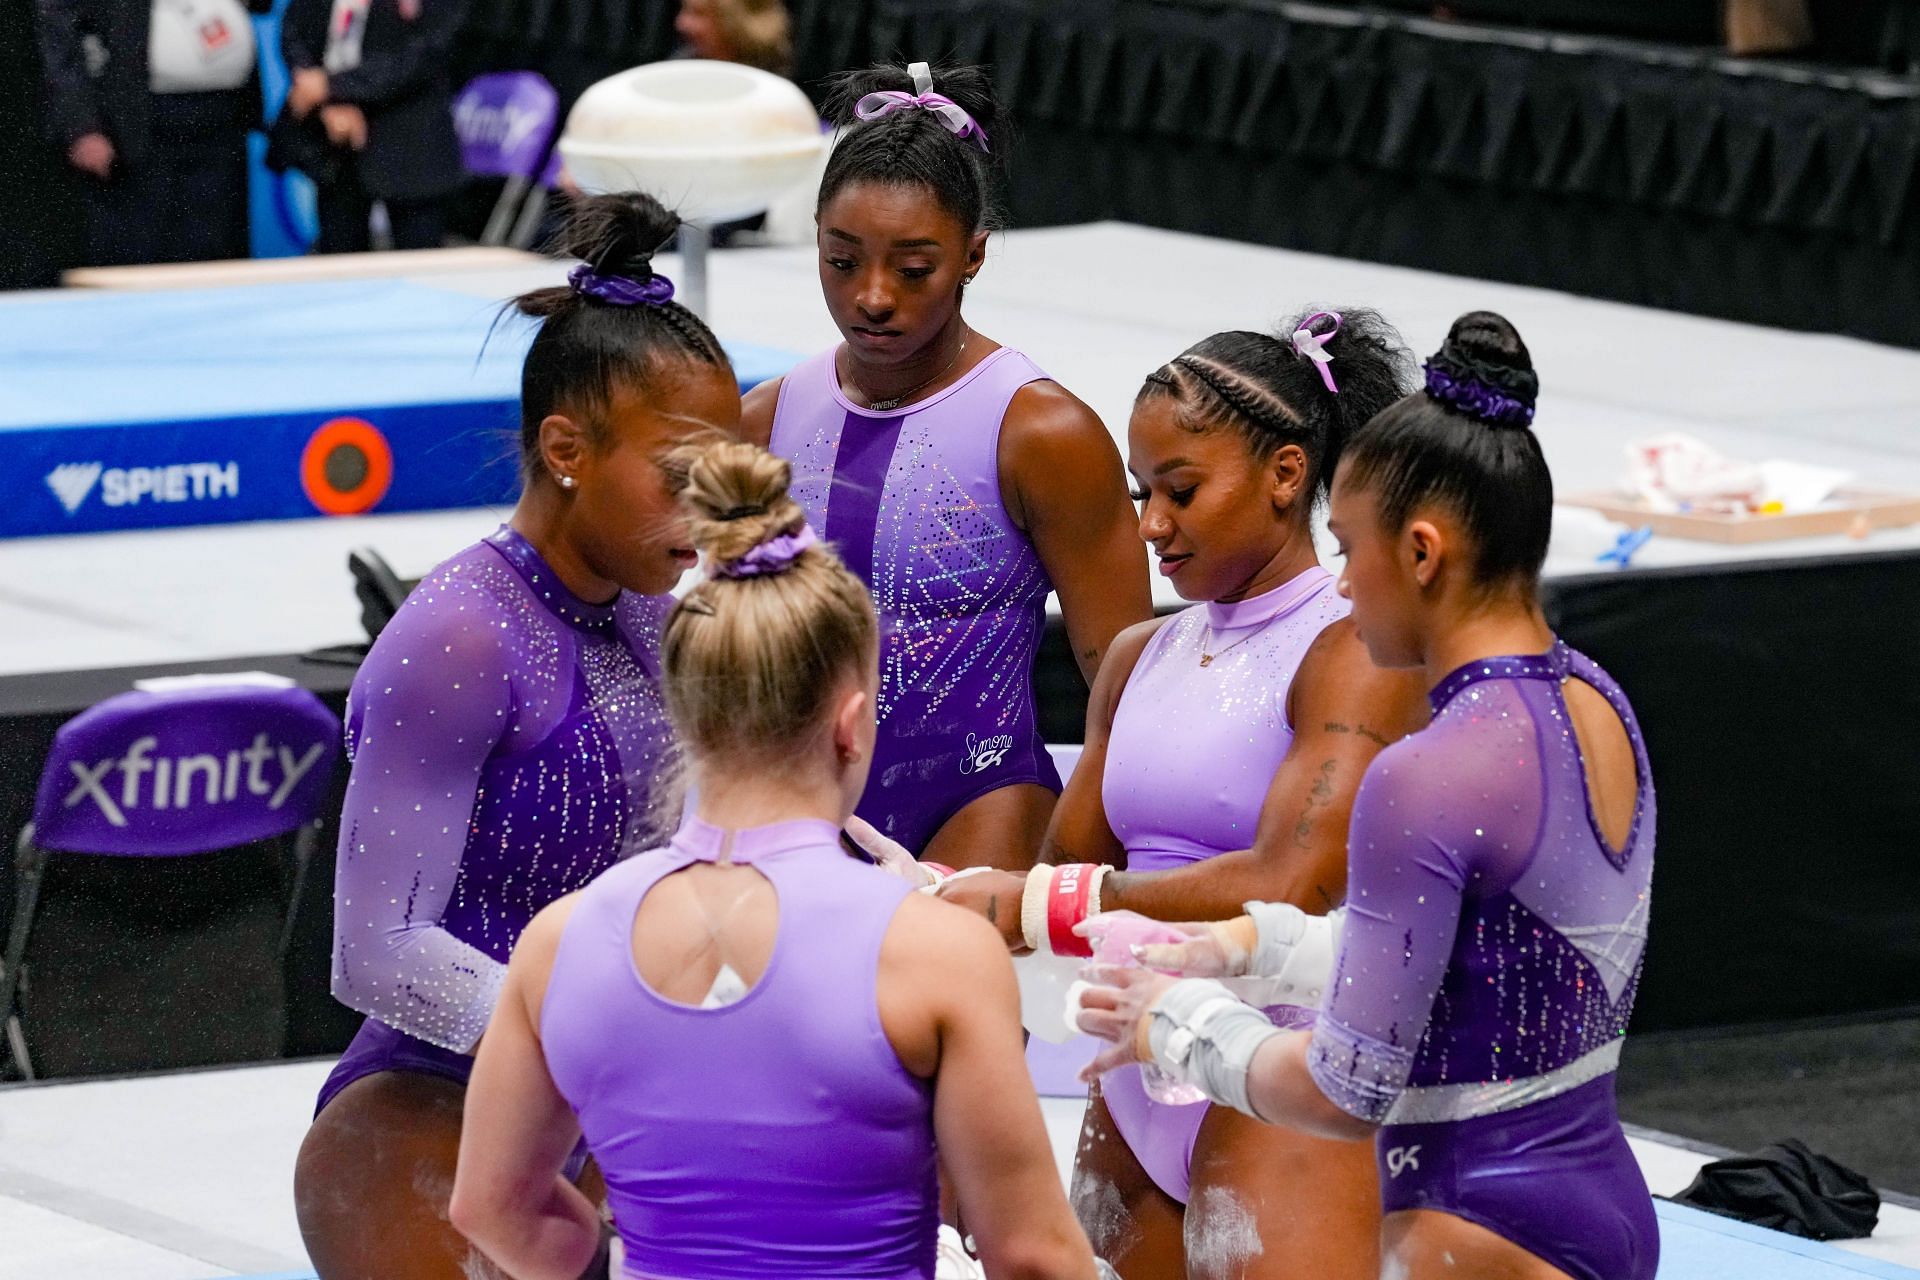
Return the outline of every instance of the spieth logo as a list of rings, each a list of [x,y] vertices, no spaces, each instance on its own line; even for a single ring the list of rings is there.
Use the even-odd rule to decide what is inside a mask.
[[[45,482],[70,516],[75,513],[91,492],[102,471],[100,462],[62,464],[46,475]]]
[[[960,763],[960,771],[964,775],[973,775],[1003,763],[1006,755],[1014,745],[1014,738],[1008,734],[993,735],[984,739],[977,739],[975,735],[969,733],[966,738],[966,758]]]
[[[204,753],[173,757],[152,757],[159,740],[150,734],[133,741],[122,756],[105,758],[90,766],[79,760],[68,764],[77,781],[63,802],[70,809],[89,799],[112,826],[127,826],[126,812],[138,809],[144,800],[153,810],[184,809],[198,804],[217,805],[234,801],[243,782],[248,796],[268,796],[267,808],[278,811],[295,787],[325,753],[327,744],[317,741],[298,756],[289,744],[271,744],[266,733],[259,733],[248,748],[230,750],[222,757]]]
[[[1390,1176],[1397,1177],[1409,1169],[1419,1171],[1418,1155],[1421,1149],[1419,1143],[1409,1146],[1392,1148],[1387,1153],[1387,1163]]]
[[[239,463],[230,461],[225,463],[203,462],[175,464],[161,467],[103,468],[99,462],[62,464],[46,475],[45,482],[70,515],[76,514],[98,482],[103,504],[110,507],[136,506],[145,501],[173,503],[234,497],[238,495]]]

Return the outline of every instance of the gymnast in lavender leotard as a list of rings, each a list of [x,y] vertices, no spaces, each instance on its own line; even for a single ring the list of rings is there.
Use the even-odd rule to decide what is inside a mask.
[[[451,1212],[457,1226],[506,1273],[575,1276],[610,1263],[596,1207],[561,1172],[567,1152],[582,1136],[602,1173],[627,1280],[933,1279],[941,1238],[936,1169],[943,1166],[988,1272],[1094,1280],[1094,1257],[1073,1221],[1019,1053],[1012,968],[991,929],[911,889],[908,880],[850,856],[840,837],[872,762],[878,625],[863,586],[815,536],[787,491],[788,465],[752,445],[732,441],[704,449],[688,469],[689,534],[712,570],[669,615],[662,649],[663,693],[689,768],[692,810],[666,845],[641,853],[545,910],[525,931],[477,1058]]]
[[[1125,866],[1133,874],[1165,871],[1251,846],[1267,791],[1295,741],[1287,710],[1293,679],[1308,649],[1327,627],[1349,613],[1331,572],[1316,565],[1270,591],[1229,604],[1210,602],[1184,610],[1160,627],[1138,659],[1115,711],[1106,750],[1102,795],[1107,820],[1126,851]],[[1194,1143],[1207,1108],[1204,1104],[1168,1105],[1147,1097],[1138,1068],[1128,1067],[1102,1077],[1101,1092],[1115,1125],[1154,1182],[1177,1201],[1188,1203]],[[1205,667],[1199,659],[1208,648],[1218,655]]]
[[[540,1043],[555,1086],[571,1107],[608,1183],[608,1202],[633,1275],[751,1280],[764,1276],[929,1277],[938,1218],[931,1083],[908,1073],[881,1026],[876,995],[877,962],[886,935],[910,886],[847,856],[834,823],[802,818],[730,832],[690,815],[666,848],[622,865],[590,886],[575,906],[556,952],[541,1013]],[[747,999],[717,1010],[667,1000],[634,978],[633,921],[646,894],[664,877],[721,858],[765,876],[780,899],[780,938]]]
[[[1325,997],[1311,1032],[1283,1031],[1214,982],[1108,971],[1110,986],[1089,994],[1080,1025],[1118,1042],[1102,1063],[1148,1055],[1242,1112],[1311,1132],[1374,1138],[1381,1191],[1385,1272],[1415,1280],[1462,1274],[1558,1275],[1580,1280],[1652,1280],[1658,1262],[1658,1230],[1647,1188],[1618,1123],[1613,1080],[1644,960],[1655,837],[1655,801],[1646,747],[1626,695],[1602,668],[1552,635],[1535,601],[1551,528],[1552,481],[1530,423],[1538,384],[1524,342],[1501,316],[1469,313],[1427,367],[1426,386],[1368,424],[1350,446],[1334,487],[1331,526],[1349,558],[1342,582],[1358,630],[1379,664],[1424,672],[1434,716],[1429,726],[1380,752],[1354,799],[1346,918],[1319,953],[1305,946],[1315,929],[1291,908],[1251,904],[1260,940],[1251,950],[1230,944],[1250,921],[1188,929],[1197,940],[1145,957],[1178,973],[1281,975],[1302,954],[1321,954]]]
[[[518,298],[518,311],[541,321],[524,365],[521,396],[523,492],[507,525],[438,566],[410,594],[364,660],[348,700],[347,731],[352,760],[336,866],[333,994],[367,1019],[325,1083],[295,1171],[296,1209],[309,1254],[322,1280],[388,1275],[454,1280],[469,1276],[470,1248],[446,1223],[464,1088],[516,940],[533,915],[672,825],[659,782],[673,753],[658,685],[660,630],[675,582],[694,561],[676,505],[670,452],[694,430],[737,428],[738,384],[716,339],[651,270],[650,255],[678,221],[646,196],[590,198],[577,208],[567,248],[587,259],[565,284]]]
[[[948,881],[940,896],[981,911],[1038,968],[1087,951],[1074,926],[1095,911],[1125,908],[1159,921],[1233,917],[1249,899],[1273,897],[1324,913],[1344,894],[1346,806],[1367,764],[1384,744],[1425,720],[1418,682],[1372,667],[1315,548],[1312,517],[1348,432],[1405,393],[1413,367],[1391,326],[1363,308],[1309,311],[1270,333],[1231,331],[1206,337],[1145,379],[1128,428],[1128,464],[1138,486],[1139,534],[1190,609],[1125,631],[1104,663],[1089,700],[1084,750],[1047,832],[1046,862],[1023,877],[990,871]],[[1326,1280],[1373,1280],[1379,1221],[1372,1163],[1362,1148],[1256,1125],[1230,1109],[1150,1100],[1135,1069],[1109,1073],[1090,1094],[1073,1175],[1074,1203],[1098,1251],[1126,1277],[1229,1274],[1256,1280],[1310,1273]]]
[[[882,622],[879,755],[859,815],[916,855],[955,865],[1029,866],[1061,783],[1041,735],[1032,683],[1050,595],[1056,593],[1076,659],[1089,680],[1115,633],[1150,616],[1150,600],[1117,452],[1101,420],[1023,354],[970,329],[960,311],[964,293],[982,266],[995,215],[988,136],[999,132],[990,88],[977,68],[944,68],[936,85],[924,63],[909,69],[882,67],[844,77],[832,110],[843,126],[823,177],[817,213],[822,291],[844,341],[746,397],[743,429],[794,466],[794,492],[812,521],[871,591]]]

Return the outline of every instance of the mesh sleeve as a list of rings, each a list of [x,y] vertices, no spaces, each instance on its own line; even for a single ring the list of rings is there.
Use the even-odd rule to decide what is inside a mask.
[[[504,966],[448,932],[441,922],[460,869],[483,767],[513,720],[511,630],[499,609],[470,594],[442,590],[436,599],[403,607],[376,643],[357,677],[348,721],[352,766],[343,810],[337,862],[333,995],[349,1007],[432,1044],[461,1052],[471,1048],[485,1029],[504,976]]]
[[[1449,964],[1466,897],[1508,877],[1533,849],[1540,813],[1536,753],[1512,750],[1513,724],[1498,732],[1485,732],[1486,716],[1441,723],[1382,752],[1370,768],[1356,796],[1349,836],[1348,910],[1330,984],[1308,1053],[1309,1071],[1326,1097],[1355,1117],[1379,1124],[1405,1088]]]

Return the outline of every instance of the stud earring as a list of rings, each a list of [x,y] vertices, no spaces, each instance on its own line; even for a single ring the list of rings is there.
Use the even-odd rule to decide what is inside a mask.
[[[566,475],[561,475],[556,477],[558,484],[564,489],[570,490],[575,487],[576,481],[574,477]]]

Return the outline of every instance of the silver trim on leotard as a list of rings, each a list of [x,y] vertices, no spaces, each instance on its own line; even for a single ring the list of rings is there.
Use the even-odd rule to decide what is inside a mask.
[[[1503,1112],[1552,1098],[1618,1069],[1623,1039],[1617,1037],[1564,1066],[1539,1075],[1511,1080],[1406,1087],[1396,1098],[1383,1121],[1385,1125],[1448,1123]]]

